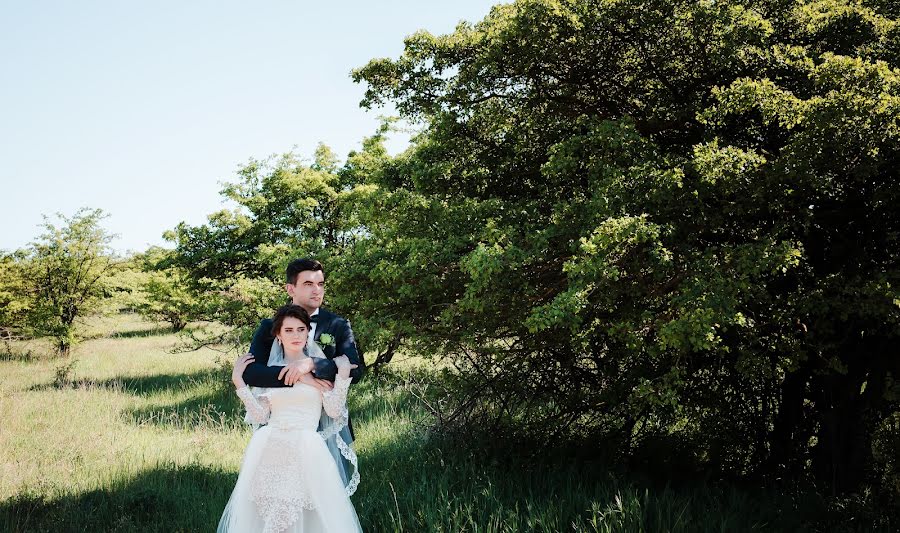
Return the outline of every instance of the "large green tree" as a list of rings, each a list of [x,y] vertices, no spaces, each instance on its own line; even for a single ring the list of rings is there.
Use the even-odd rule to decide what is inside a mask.
[[[251,160],[239,170],[236,180],[226,185],[221,194],[236,206],[210,215],[206,224],[193,226],[182,223],[165,235],[175,246],[173,253],[156,261],[150,270],[160,273],[178,273],[178,281],[169,277],[165,286],[197,297],[196,317],[226,325],[228,329],[211,336],[197,335],[193,346],[215,342],[247,343],[260,318],[270,316],[276,306],[287,298],[284,292],[284,268],[291,259],[298,257],[315,257],[327,265],[329,285],[340,276],[332,276],[333,257],[339,256],[353,243],[362,238],[364,230],[359,221],[360,200],[371,187],[357,187],[359,175],[385,157],[381,143],[383,130],[367,141],[359,154],[352,155],[344,167],[340,168],[336,157],[328,147],[320,144],[311,162],[291,153],[261,161]],[[330,305],[340,311],[348,308],[348,300],[335,299]],[[364,338],[371,329],[364,326],[358,329]]]
[[[401,58],[374,60],[354,74],[368,85],[365,106],[389,102],[424,129],[409,151],[369,175],[378,188],[369,199],[368,236],[343,258],[359,266],[344,280],[369,307],[405,317],[409,339],[425,352],[446,355],[457,368],[447,416],[469,427],[489,421],[531,435],[613,437],[626,451],[659,436],[687,439],[696,460],[733,472],[800,476],[809,462],[818,481],[838,491],[855,489],[871,474],[872,436],[897,407],[895,378],[898,374],[900,209],[900,23],[893,3],[854,1],[585,1],[525,0],[495,7],[484,20],[441,37],[421,32],[408,38]]]
[[[252,160],[240,168],[236,181],[227,184],[221,194],[237,207],[209,215],[207,225],[192,226],[182,223],[166,234],[167,239],[176,245],[178,252],[172,259],[172,264],[190,270],[194,278],[222,279],[235,276],[280,278],[287,259],[297,253],[313,256],[340,250],[354,237],[351,229],[355,226],[352,211],[348,210],[346,195],[351,186],[337,174],[335,156],[326,146],[320,146],[311,165],[296,154],[290,153],[264,160]]]
[[[47,218],[43,225],[44,233],[22,253],[20,265],[23,282],[20,286],[28,309],[22,325],[29,335],[52,338],[60,355],[67,356],[78,339],[77,321],[100,309],[105,296],[107,279],[115,265],[109,245],[113,236],[100,225],[105,216],[101,210],[81,209],[70,217],[58,214],[61,224],[55,224]]]

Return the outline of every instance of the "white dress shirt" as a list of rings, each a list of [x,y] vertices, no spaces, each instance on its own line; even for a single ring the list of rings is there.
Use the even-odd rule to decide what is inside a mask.
[[[309,338],[315,340],[315,336],[317,327],[317,323],[313,322],[312,324],[311,322],[310,333]],[[319,310],[318,308],[309,316],[315,316],[319,314]]]

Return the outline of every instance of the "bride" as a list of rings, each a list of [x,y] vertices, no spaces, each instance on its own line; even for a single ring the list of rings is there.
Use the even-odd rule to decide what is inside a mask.
[[[350,370],[356,367],[344,356],[333,358],[338,370],[333,389],[325,393],[303,382],[291,387],[251,390],[242,379],[243,370],[254,360],[250,354],[238,358],[231,378],[247,411],[246,420],[254,425],[267,424],[255,431],[246,449],[238,480],[218,525],[218,532],[241,533],[261,532],[338,533],[361,531],[357,516],[349,498],[360,480],[357,470],[350,477],[338,469],[343,466],[338,453],[356,468],[357,461],[354,452],[340,437],[340,430],[347,422],[346,396],[351,381]],[[268,364],[282,365],[306,356],[325,357],[308,335],[311,319],[301,306],[289,304],[278,309],[273,319],[272,333],[276,338]],[[317,430],[323,407],[330,423]]]

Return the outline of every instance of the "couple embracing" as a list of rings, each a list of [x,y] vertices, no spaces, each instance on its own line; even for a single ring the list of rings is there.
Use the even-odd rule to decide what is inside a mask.
[[[271,532],[338,533],[362,531],[350,499],[358,484],[357,458],[352,448],[353,434],[346,405],[349,384],[360,380],[365,365],[356,347],[352,331],[347,320],[321,308],[325,290],[325,279],[322,265],[317,260],[299,259],[288,264],[286,289],[293,302],[279,308],[272,319],[264,319],[255,333],[249,353],[236,359],[232,377],[237,393],[246,408],[246,421],[257,427],[246,449],[237,483],[219,522],[218,531],[233,533]]]

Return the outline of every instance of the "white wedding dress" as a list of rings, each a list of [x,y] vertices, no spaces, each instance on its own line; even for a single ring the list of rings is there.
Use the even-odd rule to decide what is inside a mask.
[[[221,518],[217,531],[231,533],[281,532],[298,533],[345,533],[362,531],[349,497],[355,490],[359,477],[357,472],[346,488],[331,451],[326,446],[326,438],[337,438],[337,446],[356,464],[356,456],[338,436],[320,433],[317,429],[323,407],[328,416],[337,421],[346,420],[346,396],[351,380],[338,377],[333,390],[325,393],[305,384],[281,388],[263,389],[263,393],[255,396],[247,386],[236,391],[247,408],[247,420],[256,424],[268,424],[255,431],[247,447],[235,488]]]

